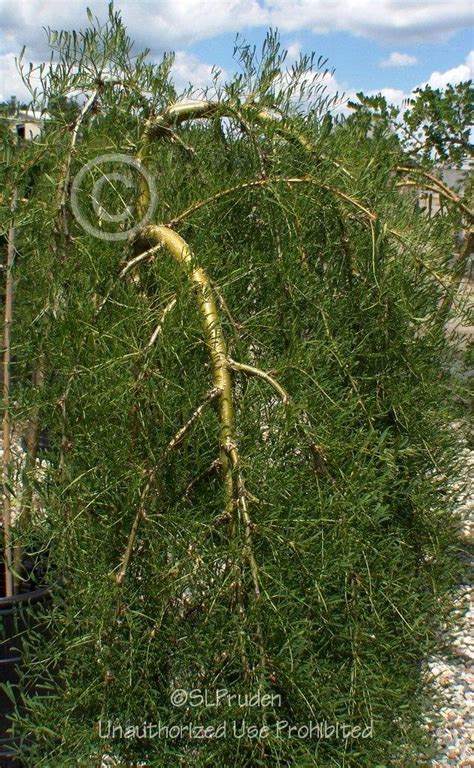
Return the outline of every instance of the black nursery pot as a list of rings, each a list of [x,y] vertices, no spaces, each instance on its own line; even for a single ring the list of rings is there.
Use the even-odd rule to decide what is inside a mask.
[[[38,625],[37,616],[41,611],[41,606],[50,598],[50,590],[46,587],[36,587],[28,582],[24,582],[20,593],[10,597],[0,596],[0,683],[6,683],[12,686],[14,691],[19,679],[18,671],[21,666],[23,639],[29,628]],[[18,750],[9,731],[12,724],[9,718],[12,714],[14,709],[14,704],[2,686],[0,686],[0,768],[22,768],[23,764],[18,757]]]

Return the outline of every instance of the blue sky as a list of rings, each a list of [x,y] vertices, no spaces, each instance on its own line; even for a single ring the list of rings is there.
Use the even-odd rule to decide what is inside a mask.
[[[227,74],[233,71],[232,51],[236,33],[241,32],[249,43],[260,47],[269,25],[280,30],[282,41],[293,54],[313,51],[329,59],[329,65],[335,69],[335,77],[328,84],[329,89],[343,91],[351,98],[356,91],[385,93],[392,102],[400,101],[416,86],[426,82],[439,87],[471,78],[474,61],[473,4],[464,0],[430,0],[244,0],[116,0],[115,7],[121,10],[125,22],[138,48],[149,47],[154,58],[160,58],[164,50],[176,50],[175,80],[183,88],[190,79],[198,88],[209,80],[211,64],[223,67]],[[87,25],[86,8],[88,4],[99,17],[106,17],[107,0],[3,0],[0,11],[0,99],[14,94],[24,98],[25,91],[15,70],[14,57],[27,44],[27,56],[36,63],[46,58],[44,26],[56,28],[77,29]]]
[[[374,39],[370,40],[345,32],[335,32],[323,34],[316,34],[303,29],[290,34],[281,33],[282,45],[291,48],[297,42],[303,52],[314,52],[327,58],[330,66],[334,68],[337,81],[354,90],[369,90],[391,88],[410,91],[412,87],[429,79],[433,71],[445,72],[464,63],[468,54],[474,47],[474,33],[472,27],[455,32],[448,40],[404,45],[402,37],[397,45]],[[228,71],[232,70],[232,53],[235,34],[225,33],[189,46],[188,50],[204,61],[224,66]],[[394,50],[417,58],[416,65],[382,67],[381,62],[386,61]],[[247,41],[260,47],[265,36],[266,28],[243,30]]]

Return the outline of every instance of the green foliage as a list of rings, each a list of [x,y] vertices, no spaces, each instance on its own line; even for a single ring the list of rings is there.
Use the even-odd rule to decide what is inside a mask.
[[[414,95],[400,108],[388,104],[384,95],[367,96],[362,93],[357,94],[357,101],[349,102],[348,106],[352,109],[352,114],[349,118],[349,124],[367,135],[390,137],[392,142],[396,141],[399,147],[414,160],[431,163],[449,163],[455,165],[464,165],[473,155],[471,133],[474,120],[474,106],[471,80],[456,85],[448,84],[444,90],[434,89],[427,85],[423,88],[415,88]]]
[[[27,105],[19,102],[15,96],[11,96],[9,100],[5,102],[0,102],[0,116],[14,116],[20,110],[26,109]]]
[[[355,129],[365,137],[371,136],[375,139],[392,139],[400,147],[399,140],[394,131],[394,122],[399,114],[399,110],[392,105],[387,104],[385,97],[380,94],[371,96],[367,96],[361,92],[356,94],[357,101],[348,101],[348,107],[353,111],[347,122],[351,129]]]
[[[73,130],[65,130],[63,114],[53,114],[41,138],[12,157],[13,178],[19,189],[14,340],[16,422],[39,421],[50,433],[49,465],[36,483],[44,512],[33,512],[30,527],[16,534],[25,548],[43,552],[54,597],[47,611],[48,633],[30,638],[20,707],[15,719],[26,765],[45,768],[99,765],[104,752],[131,766],[303,766],[371,768],[375,765],[416,766],[420,751],[429,747],[422,720],[428,690],[421,664],[434,646],[437,623],[447,615],[456,567],[452,480],[457,474],[452,379],[442,311],[451,249],[450,221],[426,219],[412,198],[400,192],[385,134],[366,137],[331,123],[317,63],[304,58],[287,73],[276,36],[270,34],[261,62],[240,42],[235,52],[243,71],[227,84],[215,78],[218,108],[205,119],[152,122],[176,100],[168,56],[157,66],[136,55],[114,10],[107,25],[78,33],[50,33],[59,60],[43,74],[45,104],[77,90],[96,99]],[[164,248],[119,278],[133,254],[130,242],[101,239],[89,234],[61,203],[63,190],[85,164],[103,153],[139,155],[157,182],[156,223],[173,223],[211,279],[229,359],[268,373],[290,395],[286,404],[267,380],[239,369],[231,374],[239,462],[231,480],[243,482],[229,512],[216,403],[207,403],[172,451],[169,443],[194,415],[212,386],[210,351],[189,274]],[[106,738],[108,723],[227,726],[227,738]],[[207,689],[212,703],[219,688],[244,697],[259,692],[279,697],[271,707],[239,706],[235,699],[217,708],[172,706],[171,693],[176,689]],[[277,722],[370,728],[370,738],[290,737],[275,730]],[[104,208],[113,212],[137,199],[137,186],[118,182],[105,189]],[[116,582],[147,483],[151,482],[123,581]],[[270,729],[258,738],[234,738],[244,723]],[[93,175],[80,202],[89,217],[95,210],[90,199]],[[31,386],[31,370],[44,367],[44,384]],[[101,220],[101,227],[119,233],[121,225]],[[153,141],[147,145],[143,126],[148,118]],[[247,503],[250,526],[241,510]]]
[[[404,114],[404,120],[417,153],[426,158],[434,157],[441,161],[448,161],[457,165],[474,155],[470,139],[474,117],[474,104],[471,80],[455,85],[448,84],[444,90],[434,89],[428,85],[423,88],[416,89],[414,98],[410,100],[408,108]]]

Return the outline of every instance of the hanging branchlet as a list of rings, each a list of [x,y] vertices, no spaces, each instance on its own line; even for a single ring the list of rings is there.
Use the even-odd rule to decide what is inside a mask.
[[[145,502],[150,493],[156,486],[156,482],[158,474],[167,458],[181,443],[194,424],[200,417],[205,408],[217,398],[222,393],[216,388],[212,388],[199,406],[195,409],[187,421],[177,432],[167,445],[156,464],[147,474],[147,478],[146,483],[141,494],[138,510],[134,519],[128,540],[126,549],[121,561],[120,568],[116,576],[117,585],[122,586],[132,554],[134,544],[137,536],[140,520],[144,519],[146,515],[145,510]]]
[[[405,179],[404,181],[397,183],[397,187],[412,187],[433,192],[441,196],[450,202],[461,211],[469,223],[474,223],[474,211],[467,206],[460,197],[449,187],[433,174],[417,166],[398,166],[397,172],[421,178],[420,180],[412,179]],[[428,180],[428,185],[424,180]]]
[[[289,401],[289,396],[283,387],[269,374],[253,366],[247,364],[239,363],[229,358],[229,363],[232,369],[236,371],[240,371],[257,377],[261,379],[271,386],[275,390],[282,400],[283,404],[287,405]]]

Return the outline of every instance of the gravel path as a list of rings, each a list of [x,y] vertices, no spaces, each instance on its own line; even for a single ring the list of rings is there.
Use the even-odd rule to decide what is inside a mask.
[[[458,587],[456,605],[460,612],[460,619],[453,636],[449,653],[431,658],[428,663],[428,667],[435,680],[435,684],[444,702],[440,711],[441,722],[436,728],[428,721],[427,726],[429,730],[434,732],[439,751],[436,757],[431,763],[432,768],[447,766],[458,768],[474,768],[474,751],[472,747],[474,743],[474,591],[472,583],[463,583]],[[459,509],[462,520],[461,534],[463,541],[472,545],[474,541],[474,450],[464,449],[467,476],[471,479],[468,491],[459,498]]]
[[[459,610],[460,617],[451,644],[450,652],[429,659],[428,666],[444,704],[440,710],[441,724],[435,728],[428,720],[427,727],[434,732],[438,747],[438,754],[431,764],[432,768],[447,766],[459,768],[474,768],[474,590],[472,582],[467,581],[467,573],[474,563],[466,561],[466,583],[459,585],[456,594],[456,606]],[[466,551],[474,545],[474,450],[464,448],[463,455],[466,472],[467,487],[459,499],[459,511],[461,523],[461,539],[466,545]],[[464,319],[450,321],[447,330],[458,334],[459,348],[465,352],[468,345],[474,341],[474,325],[466,323],[466,315],[474,313],[474,280],[465,278],[460,285],[459,298],[466,303]],[[474,369],[466,372],[467,379],[474,377]]]

